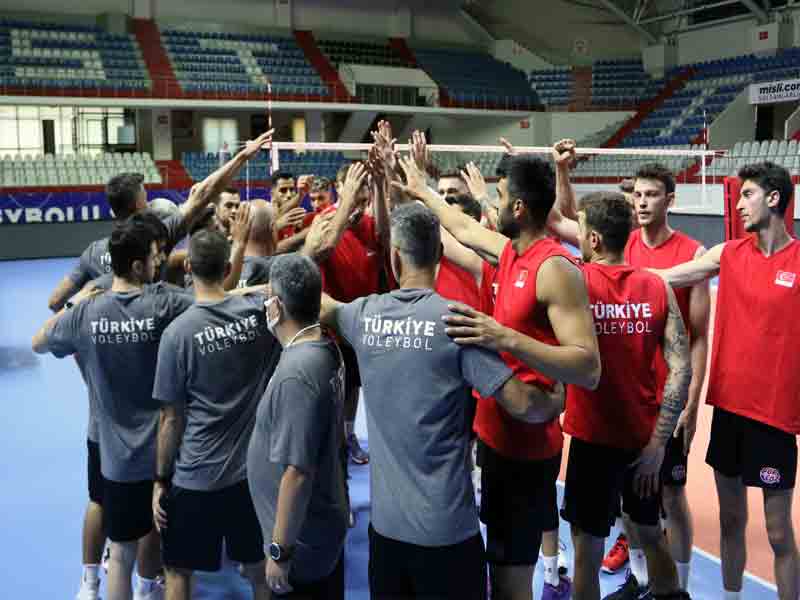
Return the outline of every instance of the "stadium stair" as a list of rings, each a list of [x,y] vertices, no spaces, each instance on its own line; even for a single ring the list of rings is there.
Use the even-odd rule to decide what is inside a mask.
[[[317,45],[312,31],[294,30],[294,36],[295,40],[304,53],[307,60],[317,71],[325,84],[329,87],[331,94],[337,101],[346,102],[353,102],[354,98],[349,93],[340,78],[337,71]]]
[[[601,147],[611,148],[619,146],[622,141],[626,136],[635,131],[646,117],[661,106],[669,98],[682,89],[686,85],[687,81],[693,77],[694,71],[691,67],[680,73],[666,84],[660,93],[651,100],[640,105],[638,111]]]
[[[158,27],[153,20],[139,19],[133,19],[134,33],[142,51],[142,56],[153,81],[154,95],[158,96],[171,97],[181,92],[169,59],[166,53]]]

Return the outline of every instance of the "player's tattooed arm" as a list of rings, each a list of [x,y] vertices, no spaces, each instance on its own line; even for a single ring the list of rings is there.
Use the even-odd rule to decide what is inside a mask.
[[[691,355],[687,332],[673,291],[667,286],[669,307],[663,343],[663,354],[669,370],[664,389],[661,408],[655,429],[652,435],[652,441],[665,445],[674,432],[678,419],[686,404],[692,377],[692,368]]]

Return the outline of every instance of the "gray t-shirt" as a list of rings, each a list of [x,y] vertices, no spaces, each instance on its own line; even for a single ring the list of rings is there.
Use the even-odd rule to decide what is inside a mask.
[[[77,288],[81,288],[90,281],[98,278],[103,274],[111,272],[111,258],[108,249],[109,237],[105,237],[90,244],[81,255],[78,264],[68,276]],[[187,234],[181,215],[172,215],[162,220],[168,231],[167,246],[166,251],[167,253]]]
[[[341,553],[348,525],[347,505],[344,486],[344,475],[339,455],[342,426],[343,394],[343,368],[337,348],[330,340],[303,343],[286,348],[258,408],[255,428],[248,448],[247,473],[251,493],[266,544],[271,541],[275,523],[280,482],[288,465],[315,473],[310,502],[297,541],[291,576],[303,582],[312,582],[326,577],[332,572]]]
[[[248,294],[243,296],[229,296],[222,301],[211,303],[197,303],[168,327],[161,339],[153,396],[164,404],[179,404],[185,406],[186,426],[177,458],[173,483],[181,488],[204,491],[222,489],[246,479],[246,451],[255,420],[256,409],[280,356],[280,345],[268,330],[263,305],[266,297],[262,294]]]
[[[274,257],[250,256],[245,256],[238,285],[239,288],[261,285],[269,283],[270,268]]]
[[[47,332],[48,347],[58,357],[76,353],[80,355],[85,379],[90,391],[90,400],[96,411],[103,476],[113,481],[126,482],[149,480],[154,476],[156,435],[160,405],[151,398],[160,336],[167,326],[193,303],[193,297],[168,287],[162,283],[155,283],[136,291],[123,293],[109,291],[80,303],[62,315]]]
[[[498,355],[479,348],[458,345],[445,334],[442,316],[449,314],[448,301],[429,289],[400,289],[387,294],[364,297],[342,306],[337,312],[337,328],[355,350],[362,379],[370,445],[370,467],[373,528],[384,537],[422,546],[442,546],[458,543],[478,533],[478,518],[470,475],[467,470],[468,432],[466,410],[471,386],[484,397],[493,396],[511,376],[512,372]]]

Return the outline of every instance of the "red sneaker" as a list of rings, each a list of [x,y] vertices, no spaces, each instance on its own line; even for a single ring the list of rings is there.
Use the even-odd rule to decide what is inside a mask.
[[[627,540],[625,534],[620,534],[617,539],[614,545],[610,550],[604,559],[602,565],[602,571],[613,574],[621,570],[629,562],[629,549]]]

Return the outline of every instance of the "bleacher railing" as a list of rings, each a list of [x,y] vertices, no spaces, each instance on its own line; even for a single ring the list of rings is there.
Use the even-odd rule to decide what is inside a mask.
[[[266,91],[251,89],[233,84],[227,89],[208,89],[201,91],[187,91],[174,79],[153,79],[150,86],[144,89],[128,89],[120,87],[98,87],[94,85],[83,85],[77,80],[74,85],[47,86],[26,84],[16,85],[0,82],[0,96],[29,96],[63,98],[125,98],[186,99],[228,101],[266,101],[270,98],[275,101],[288,101],[310,103],[337,103],[393,105],[431,107],[457,107],[492,110],[541,111],[544,107],[536,103],[533,96],[507,95],[494,91],[467,93],[461,92],[449,93],[438,87],[390,87],[374,86],[365,91],[358,91],[355,97],[342,87],[331,85],[327,87],[327,94],[322,95],[299,90],[289,93],[274,93],[270,96]],[[408,94],[407,90],[416,90],[416,94]]]

